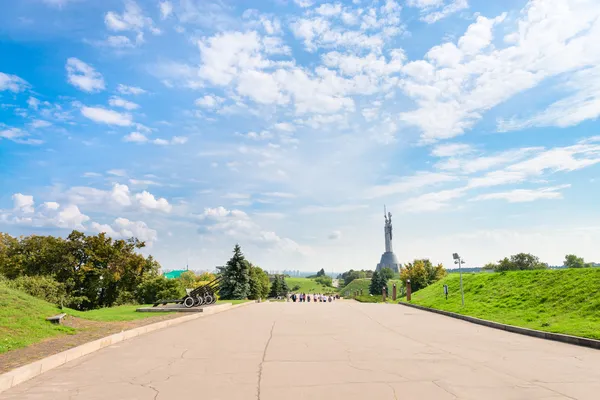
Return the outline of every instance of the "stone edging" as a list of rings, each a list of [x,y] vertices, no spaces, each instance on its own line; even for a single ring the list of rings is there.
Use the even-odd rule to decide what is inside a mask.
[[[0,375],[0,393],[26,381],[69,362],[114,344],[148,333],[171,326],[178,325],[185,322],[200,318],[205,315],[209,315],[256,303],[251,301],[234,305],[230,303],[215,306],[208,312],[204,312],[180,317],[155,323],[124,331],[93,341],[53,355],[15,369]]]
[[[583,346],[600,350],[600,340],[586,338],[556,333],[547,332],[509,325],[481,319],[438,309],[430,308],[403,302],[398,302],[402,305],[451,317],[463,320],[469,322],[485,326],[510,332],[548,340],[552,340],[569,344]]]

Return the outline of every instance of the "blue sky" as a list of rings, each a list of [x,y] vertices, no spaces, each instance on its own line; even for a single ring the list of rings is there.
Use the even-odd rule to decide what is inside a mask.
[[[15,235],[36,233],[64,235],[76,228],[91,234],[104,231],[116,238],[139,236],[165,268],[210,269],[225,262],[237,241],[251,260],[268,270],[375,268],[383,249],[383,204],[393,213],[394,249],[402,263],[423,256],[451,267],[451,254],[458,251],[472,267],[521,251],[532,252],[550,264],[560,264],[566,253],[575,253],[591,261],[600,261],[599,189],[600,140],[597,117],[600,113],[600,3],[594,0],[514,0],[498,2],[467,0],[359,0],[329,3],[315,0],[229,1],[179,0],[161,1],[25,0],[0,4],[0,229]]]

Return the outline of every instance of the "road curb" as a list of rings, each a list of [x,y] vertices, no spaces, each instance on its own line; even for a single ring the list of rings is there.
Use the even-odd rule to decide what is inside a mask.
[[[534,337],[542,339],[551,340],[569,344],[592,348],[600,350],[600,340],[591,339],[563,334],[547,332],[514,326],[477,318],[455,313],[408,303],[400,302],[397,304],[435,313],[450,317],[485,326],[510,332]]]
[[[53,355],[23,366],[22,366],[0,375],[0,393],[53,369],[86,355],[90,354],[108,346],[148,333],[161,329],[176,325],[200,318],[204,316],[216,314],[252,304],[258,303],[256,302],[247,302],[234,305],[227,303],[230,306],[224,307],[226,304],[218,305],[219,309],[214,308],[209,311],[191,315],[187,315],[172,319],[155,323],[124,331],[101,338]]]

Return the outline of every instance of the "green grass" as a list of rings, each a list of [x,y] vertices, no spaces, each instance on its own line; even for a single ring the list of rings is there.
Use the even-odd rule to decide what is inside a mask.
[[[335,293],[336,289],[331,287],[324,286],[317,282],[312,279],[306,278],[285,278],[287,285],[291,291],[296,285],[300,286],[300,289],[292,290],[297,293],[319,293],[326,294]]]
[[[31,344],[56,335],[68,333],[74,333],[74,329],[58,325],[54,325],[44,319],[47,317],[55,315],[61,312],[58,308],[51,304],[0,284],[0,354],[15,349],[27,346]]]
[[[119,321],[129,321],[169,314],[168,312],[154,312],[152,313],[136,312],[136,309],[142,307],[151,307],[152,305],[124,305],[107,308],[103,308],[87,311],[81,311],[65,308],[63,312],[76,317],[89,320],[108,322]]]
[[[355,291],[363,290],[363,296],[367,295],[368,297],[369,291],[369,287],[372,280],[368,278],[363,279],[357,279],[353,280],[350,284],[340,289],[339,290],[340,295],[345,295],[346,292],[348,292],[348,297],[352,296]],[[388,281],[388,297],[392,296],[393,284],[396,283],[397,287],[397,294],[399,297],[402,292],[403,284],[399,279],[392,279]]]
[[[507,324],[556,333],[561,333],[591,338],[600,339],[600,268],[527,271],[519,271],[500,273],[479,273],[463,274],[463,283],[465,298],[465,306],[461,307],[461,299],[458,274],[451,274],[442,280],[428,287],[413,293],[411,303],[427,307],[449,311]],[[449,288],[449,296],[447,301],[442,291],[445,283]]]

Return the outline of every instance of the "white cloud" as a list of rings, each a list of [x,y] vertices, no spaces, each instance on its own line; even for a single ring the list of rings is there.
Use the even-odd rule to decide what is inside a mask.
[[[44,202],[42,206],[49,210],[57,210],[60,208],[60,204],[56,202]]]
[[[37,110],[40,104],[40,101],[37,99],[33,97],[29,97],[27,101],[28,106],[33,109],[36,110]]]
[[[493,200],[498,199],[505,200],[511,203],[531,202],[542,199],[562,199],[563,197],[561,190],[569,187],[572,185],[567,184],[565,185],[536,189],[519,189],[503,192],[485,194],[474,197],[471,201]]]
[[[431,62],[421,60],[409,63],[403,68],[408,77],[401,84],[403,91],[417,102],[418,109],[400,114],[403,121],[422,130],[422,139],[427,142],[456,136],[473,127],[486,111],[509,99],[518,93],[534,87],[547,78],[597,65],[600,61],[600,52],[594,44],[600,30],[600,3],[590,0],[549,0],[545,1],[531,1],[522,13],[522,17],[517,21],[518,31],[504,36],[507,47],[498,49],[491,45],[493,38],[491,27],[504,21],[505,13],[491,20],[479,15],[477,20],[458,41],[458,47],[448,47],[455,54],[457,48],[464,57],[448,57],[446,63],[461,61],[450,67],[433,65],[442,58],[438,53]]]
[[[97,92],[105,89],[104,77],[92,67],[79,59],[72,57],[67,60],[66,67],[68,79],[69,83],[86,92]]]
[[[121,14],[111,11],[107,12],[104,19],[106,27],[110,30],[117,31],[140,31],[148,28],[153,34],[159,34],[161,30],[155,28],[151,18],[144,16],[142,9],[138,6],[136,2],[132,0],[125,0],[125,11]]]
[[[469,6],[467,0],[451,0],[449,4],[445,5],[441,10],[429,13],[423,16],[422,20],[428,23],[433,23],[438,21],[449,16],[450,15],[462,10],[467,9]]]
[[[125,136],[123,140],[126,142],[143,143],[147,142],[149,140],[148,139],[145,135],[138,132],[133,132]]]
[[[262,196],[279,198],[288,199],[294,198],[297,196],[293,194],[285,192],[264,192],[266,193],[262,193]]]
[[[34,213],[34,201],[33,196],[29,195],[24,195],[20,193],[15,193],[12,197],[14,204],[14,210],[24,213]]]
[[[342,11],[342,7],[340,3],[330,4],[332,3],[326,3],[321,5],[314,10],[316,13],[326,17],[329,17],[334,16],[340,14]]]
[[[124,239],[134,237],[150,244],[157,240],[158,234],[156,230],[149,228],[145,222],[141,221],[131,221],[125,218],[117,218],[112,225],[105,224],[101,224],[94,222],[91,224],[91,228],[98,233],[103,232],[115,239]]]
[[[307,8],[312,6],[314,3],[314,1],[312,0],[294,0],[294,3],[303,8]]]
[[[43,143],[43,140],[28,138],[31,135],[27,132],[26,132],[21,129],[17,128],[8,127],[7,129],[0,130],[0,139],[7,139],[19,144],[32,145],[38,145]],[[0,123],[0,127],[2,126]]]
[[[552,173],[574,171],[600,163],[600,137],[594,137],[579,141],[576,145],[561,147],[557,147],[546,150],[537,149],[533,155],[529,158],[507,166],[503,169],[490,172],[480,177],[474,177],[469,180],[468,185],[469,188],[494,186],[512,183],[518,183],[539,177],[548,172]]]
[[[7,74],[0,72],[0,92],[6,90],[17,93],[23,91],[29,87],[29,85],[26,81],[19,77],[15,75]]]
[[[119,84],[117,88],[117,90],[120,94],[127,95],[136,95],[143,94],[147,93],[147,91],[141,88],[133,86],[128,86],[123,84]]]
[[[104,45],[115,48],[134,48],[138,42],[134,42],[129,38],[125,36],[121,35],[109,36],[106,40],[102,42],[98,42],[99,45]]]
[[[161,19],[165,19],[169,17],[173,12],[173,6],[171,2],[169,1],[162,1],[159,3],[159,7],[161,14]]]
[[[130,126],[132,123],[132,118],[130,114],[126,113],[120,113],[116,111],[107,109],[100,107],[92,107],[82,106],[81,111],[82,115],[91,120],[95,122],[102,123],[110,125],[125,126]]]
[[[215,95],[210,95],[210,94],[198,99],[195,102],[196,105],[200,107],[206,108],[213,109],[221,105],[225,100],[225,99]]]
[[[436,168],[449,171],[455,171],[467,174],[488,170],[493,167],[497,167],[521,160],[544,149],[540,147],[526,147],[528,148],[513,149],[504,151],[489,155],[475,156],[473,154],[474,150],[468,153],[458,154],[435,164]],[[464,154],[472,154],[468,156]]]
[[[109,105],[113,107],[119,107],[123,108],[127,110],[135,110],[135,109],[139,108],[139,105],[135,103],[128,101],[117,96],[112,96],[109,100]]]
[[[58,214],[54,218],[56,226],[61,228],[78,229],[84,229],[83,223],[84,223],[91,219],[86,215],[82,213],[76,205],[68,205],[58,212]]]
[[[252,244],[261,247],[280,250],[286,252],[291,252],[303,254],[310,252],[310,249],[300,245],[291,239],[282,237],[271,231],[264,230],[244,212],[239,210],[228,210],[221,206],[214,208],[205,208],[204,212],[197,217],[201,224],[201,232],[224,235],[238,241],[242,244]]]
[[[436,211],[449,206],[452,200],[459,198],[464,196],[466,192],[464,188],[458,188],[456,189],[452,189],[428,193],[410,198],[398,204],[396,207],[403,212],[417,212]]]
[[[545,110],[535,115],[524,120],[519,120],[514,118],[510,120],[500,120],[498,124],[499,131],[503,131],[520,130],[531,127],[557,126],[563,128],[576,125],[586,120],[592,120],[597,119],[600,115],[600,67],[594,67],[578,71],[568,77],[563,85],[565,89],[571,92],[570,95],[553,103]]]
[[[473,149],[471,145],[460,143],[448,143],[444,144],[439,144],[435,146],[431,152],[432,155],[438,157],[446,157],[461,156],[473,152]]]
[[[107,174],[120,177],[124,177],[128,175],[127,174],[125,170],[119,169],[112,169],[107,171]]]
[[[33,120],[29,125],[30,126],[34,129],[44,128],[52,126],[52,123],[49,122],[44,120],[40,120],[36,119],[37,120]]]
[[[414,175],[397,179],[385,185],[378,185],[368,189],[366,193],[366,198],[375,198],[410,192],[429,186],[456,181],[458,179],[456,176],[444,173],[430,172],[418,172]]]
[[[150,192],[144,191],[142,193],[138,193],[135,197],[141,207],[145,209],[162,211],[168,213],[172,210],[172,207],[165,198],[160,198],[156,199]]]

